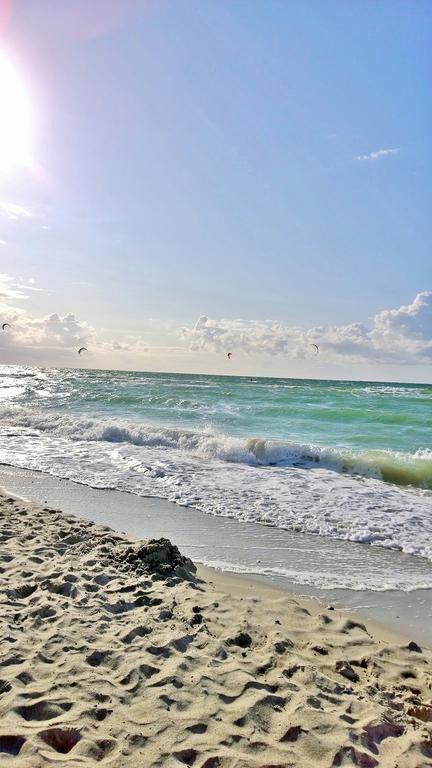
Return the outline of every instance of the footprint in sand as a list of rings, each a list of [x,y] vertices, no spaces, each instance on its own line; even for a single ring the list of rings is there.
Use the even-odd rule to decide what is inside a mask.
[[[335,756],[332,765],[334,768],[338,768],[339,766],[346,765],[348,760],[350,765],[362,766],[360,768],[374,768],[378,765],[378,761],[374,758],[366,753],[360,751],[351,746],[347,746],[340,749]]]
[[[23,671],[16,676],[16,679],[23,683],[23,685],[27,685],[32,682],[33,682],[33,678],[30,674],[29,672]]]
[[[108,651],[93,651],[90,655],[86,657],[86,661],[89,665],[93,667],[97,667],[101,665],[112,653]]]
[[[103,760],[113,752],[117,746],[116,740],[108,738],[104,739],[100,739],[95,742],[88,745],[86,752],[86,756],[91,759],[99,762]]]
[[[7,681],[4,680],[0,680],[0,696],[10,691],[12,688],[11,684]]]
[[[151,628],[144,626],[138,626],[130,631],[130,632],[121,639],[126,644],[131,644],[137,637],[141,638],[151,633]]]
[[[402,725],[388,721],[383,722],[374,722],[364,727],[361,737],[361,745],[375,754],[378,754],[379,750],[379,746],[383,740],[390,737],[395,738],[399,737],[403,734],[405,729]]]
[[[34,610],[29,614],[37,619],[53,620],[57,615],[56,611],[51,606],[47,605],[43,605]]]
[[[184,765],[191,766],[195,763],[198,753],[195,749],[185,749],[174,753],[173,755],[180,763]]]
[[[120,684],[124,686],[132,693],[138,689],[143,679],[146,680],[159,673],[159,669],[150,665],[142,664],[137,668],[133,668],[124,678],[120,680]]]
[[[23,745],[26,741],[24,737],[19,736],[15,735],[2,735],[0,738],[0,753],[4,753],[15,756],[18,755]]]
[[[78,591],[76,587],[73,583],[69,581],[60,582],[46,581],[43,585],[50,593],[57,594],[67,597],[75,598],[78,594]]]
[[[150,646],[146,648],[147,652],[155,656],[166,658],[170,657],[172,652],[168,646]]]
[[[6,593],[10,601],[11,600],[25,600],[26,597],[30,597],[37,589],[37,584],[25,584],[21,587],[17,587],[16,589],[7,589]]]
[[[22,663],[24,662],[24,658],[18,654],[13,654],[13,655],[1,662],[0,663],[0,667],[4,667],[23,664]]]
[[[89,718],[98,722],[104,721],[108,716],[112,714],[113,709],[99,708],[95,708],[82,713],[82,717],[88,716]]]
[[[105,603],[102,607],[107,611],[112,614],[116,615],[128,612],[135,609],[138,606],[134,603],[122,601],[118,601],[117,603]]]
[[[79,730],[75,729],[70,729],[55,728],[43,731],[38,734],[41,739],[49,746],[53,748],[57,752],[64,754],[69,753],[81,738],[81,734]]]
[[[207,724],[203,723],[197,723],[193,725],[188,727],[187,726],[187,730],[194,734],[202,734],[206,732],[208,728]]]
[[[71,709],[73,703],[67,702],[63,702],[58,704],[45,701],[41,701],[31,705],[26,705],[15,708],[15,712],[27,721],[40,721],[52,719],[62,716]]]

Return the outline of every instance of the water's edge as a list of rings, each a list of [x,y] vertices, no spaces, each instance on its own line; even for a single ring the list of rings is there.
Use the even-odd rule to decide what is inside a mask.
[[[360,567],[367,570],[368,564],[364,546],[347,542],[324,542],[318,537],[267,528],[251,523],[239,524],[235,521],[212,517],[193,509],[180,509],[175,505],[160,499],[139,497],[123,492],[97,490],[39,472],[1,466],[0,471],[0,485],[9,492],[39,504],[47,504],[68,513],[104,524],[138,538],[166,536],[175,542],[183,552],[197,562],[217,567],[221,570],[236,572],[299,595],[318,598],[337,607],[352,610],[378,621],[426,645],[432,646],[432,589],[418,589],[408,592],[395,590],[377,592],[367,589],[319,588],[324,563],[333,568],[338,564],[341,582],[350,568]],[[288,576],[277,572],[278,565],[282,560],[292,572],[310,570],[310,583],[298,583]],[[394,566],[396,559],[405,558],[407,563],[418,559],[383,550],[384,561],[381,565],[385,570]],[[381,558],[377,549],[367,548],[366,553],[371,552],[376,568]]]
[[[360,542],[365,549],[382,548],[432,560],[432,386],[424,385],[248,378],[104,371],[45,369],[22,366],[0,366],[0,462],[103,488],[156,497],[218,517],[273,526],[281,530],[321,536],[321,548],[330,547],[329,540]],[[418,566],[418,573],[408,567],[412,582],[397,569],[385,577],[385,586],[406,589],[432,587],[431,575]],[[361,571],[357,586],[363,587]],[[282,563],[283,576],[290,576]],[[334,571],[327,572],[327,583]],[[352,579],[343,584],[352,587]]]

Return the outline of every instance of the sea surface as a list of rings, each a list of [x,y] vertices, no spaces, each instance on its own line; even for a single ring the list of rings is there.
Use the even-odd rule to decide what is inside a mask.
[[[432,562],[432,385],[395,384],[370,382],[323,381],[107,371],[44,369],[4,365],[0,369],[0,463],[40,471],[98,488],[113,489],[165,499],[214,515],[320,537],[322,546],[328,539],[350,541],[405,553],[422,562]],[[414,567],[395,583],[390,572],[384,588],[408,590],[432,588],[432,570]]]

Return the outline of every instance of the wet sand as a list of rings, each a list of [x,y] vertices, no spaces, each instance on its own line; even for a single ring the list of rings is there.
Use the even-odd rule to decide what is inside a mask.
[[[431,581],[432,564],[426,560],[386,549],[310,535],[208,515],[193,508],[185,508],[158,498],[142,497],[125,492],[96,489],[43,473],[14,467],[0,466],[0,485],[36,504],[46,504],[141,539],[167,537],[173,541],[196,563],[206,564],[226,572],[245,575],[245,580],[282,589],[300,596],[315,597],[327,604],[357,612],[365,619],[377,620],[397,632],[401,632],[432,649],[432,589],[374,591],[370,589],[345,589],[343,584],[373,581],[383,586],[397,572],[408,584],[413,580]],[[339,587],[331,589],[324,587],[327,573]],[[287,569],[294,577],[285,576]]]

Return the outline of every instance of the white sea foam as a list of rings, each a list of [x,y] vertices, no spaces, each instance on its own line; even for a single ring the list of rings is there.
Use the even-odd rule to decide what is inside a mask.
[[[399,550],[432,560],[432,496],[430,492],[398,487],[379,480],[381,469],[372,456],[359,458],[358,463],[335,449],[292,443],[228,437],[208,430],[196,431],[136,424],[111,418],[107,420],[25,408],[7,407],[0,410],[1,435],[0,461],[22,467],[39,470],[97,487],[111,488],[168,499],[180,505],[196,507],[208,513],[332,538],[349,540]],[[425,450],[415,459],[422,467],[430,461],[429,450]],[[359,477],[344,473],[344,469],[361,472]],[[412,463],[412,458],[401,456],[399,463]],[[394,454],[387,461],[393,466]]]
[[[279,576],[296,583],[324,590],[345,589],[356,591],[365,591],[384,592],[394,590],[409,592],[426,589],[432,589],[432,572],[429,576],[425,575],[419,577],[411,575],[411,583],[401,574],[395,575],[391,574],[387,580],[380,579],[378,575],[367,573],[363,580],[357,576],[339,569],[337,573],[328,571],[308,571],[278,567],[273,565],[263,566],[258,564],[251,566],[240,563],[198,555],[193,559],[197,562],[207,567],[232,573],[257,576],[268,576],[272,577]]]
[[[6,422],[9,426],[37,430],[41,433],[70,438],[74,441],[128,443],[134,446],[177,449],[208,460],[213,459],[256,466],[319,467],[341,473],[353,474],[375,479],[394,480],[402,485],[413,485],[420,488],[432,488],[432,451],[428,448],[420,448],[413,455],[389,451],[375,451],[353,452],[348,449],[340,449],[290,441],[275,441],[259,438],[248,438],[229,436],[215,432],[210,428],[195,430],[140,424],[116,418],[105,419],[72,415],[50,411],[39,411],[33,408],[7,406],[0,409],[0,422]]]
[[[430,387],[425,386],[424,390],[418,387],[401,386],[393,385],[375,384],[377,385],[371,385],[365,386],[362,390],[358,388],[357,392],[363,392],[373,396],[384,397],[391,395],[392,397],[413,398],[430,399],[431,397]]]

